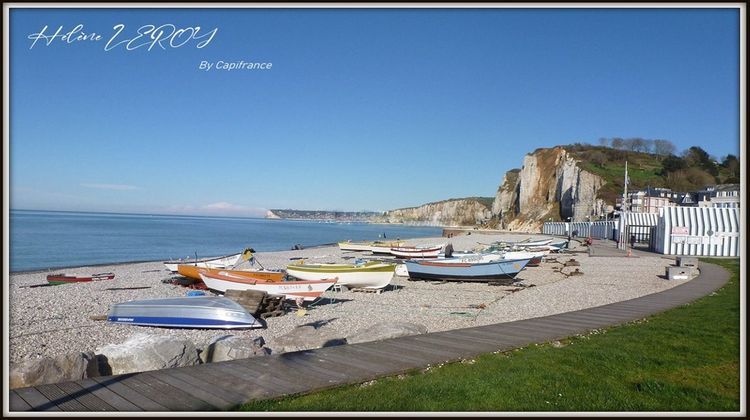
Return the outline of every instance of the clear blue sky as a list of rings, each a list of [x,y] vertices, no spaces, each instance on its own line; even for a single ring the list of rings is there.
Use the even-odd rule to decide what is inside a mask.
[[[603,9],[365,10],[305,9],[128,9],[15,9],[11,11],[11,95],[10,168],[11,208],[164,213],[256,215],[269,208],[352,210],[385,210],[456,197],[493,196],[506,171],[521,166],[523,156],[534,149],[579,141],[595,144],[600,137],[635,137],[669,139],[681,150],[697,144],[716,157],[739,153],[739,14],[737,10]],[[179,48],[126,51],[122,46],[104,51],[117,23],[126,25],[117,40],[133,37],[140,26],[172,23],[177,27],[219,28],[211,42],[199,50],[193,41]],[[79,24],[103,37],[101,41],[37,43],[32,50],[28,36],[48,25],[47,35],[62,25],[65,33]],[[271,61],[271,70],[200,71],[200,61]]]

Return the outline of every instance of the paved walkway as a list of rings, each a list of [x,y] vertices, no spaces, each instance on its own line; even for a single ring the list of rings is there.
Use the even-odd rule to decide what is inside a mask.
[[[531,344],[560,339],[591,330],[636,320],[693,301],[721,287],[728,279],[729,273],[718,266],[700,263],[700,277],[665,291],[630,300],[578,311],[512,322],[364,343],[179,368],[87,379],[12,390],[10,394],[10,411],[154,411],[191,411],[226,410],[245,402],[307,392],[389,376],[441,363],[475,357],[481,354],[509,350]]]

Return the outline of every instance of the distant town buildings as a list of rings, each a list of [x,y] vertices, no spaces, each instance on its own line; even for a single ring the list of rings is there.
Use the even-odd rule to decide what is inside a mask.
[[[632,212],[658,214],[660,208],[676,206],[691,207],[740,208],[740,184],[720,184],[706,187],[702,190],[690,192],[674,192],[667,188],[649,188],[628,193],[625,210]],[[622,209],[621,199],[618,203]]]

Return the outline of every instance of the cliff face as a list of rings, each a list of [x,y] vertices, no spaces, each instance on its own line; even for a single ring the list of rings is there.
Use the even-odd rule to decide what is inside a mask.
[[[557,220],[565,220],[571,216],[578,220],[586,220],[586,216],[597,216],[602,214],[604,203],[597,197],[597,193],[604,183],[602,178],[579,168],[576,161],[561,146],[550,149],[540,149],[531,154],[525,156],[522,169],[509,171],[505,176],[497,192],[492,208],[493,217],[499,221],[499,228],[523,231],[538,231],[544,221],[550,218]]]
[[[430,203],[417,207],[399,209],[388,211],[385,216],[389,223],[403,223],[417,225],[448,226],[473,226],[480,222],[490,219],[492,215],[491,209],[485,204],[476,199],[464,199],[448,200],[434,203]]]

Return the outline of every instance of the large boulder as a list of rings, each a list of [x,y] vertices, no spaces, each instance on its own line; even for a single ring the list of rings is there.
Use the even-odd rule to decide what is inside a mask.
[[[204,347],[199,356],[203,363],[208,363],[247,358],[266,355],[271,353],[269,348],[264,347],[265,341],[261,336],[254,339],[240,337],[232,335],[219,335],[212,338]]]
[[[405,323],[400,323],[381,323],[375,324],[352,335],[346,338],[347,343],[353,344],[358,343],[381,340],[405,336],[423,334],[427,332],[427,328],[423,325],[419,324]]]
[[[290,352],[346,344],[346,340],[342,338],[334,336],[329,332],[322,330],[311,325],[303,325],[295,328],[288,333],[275,339],[273,342],[274,351],[278,353]]]
[[[75,352],[53,357],[44,357],[10,365],[9,376],[10,388],[16,388],[83,379],[87,377],[99,376],[96,358],[93,352]]]
[[[200,363],[197,349],[191,341],[170,336],[142,334],[132,336],[122,344],[111,344],[96,349],[100,372],[104,374],[120,374],[194,365]]]

